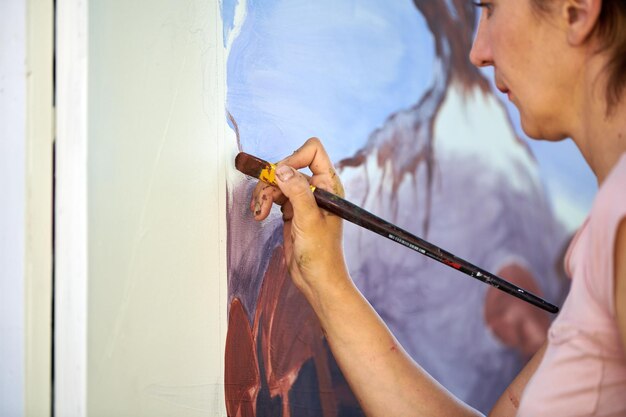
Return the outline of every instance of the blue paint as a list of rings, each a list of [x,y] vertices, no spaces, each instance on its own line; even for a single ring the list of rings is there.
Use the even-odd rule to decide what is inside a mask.
[[[220,0],[220,8],[221,16],[223,24],[223,42],[225,47],[226,47],[229,35],[234,27],[234,23],[235,11],[239,0]]]
[[[244,151],[269,160],[275,160],[289,154],[310,136],[318,136],[326,141],[333,161],[350,156],[363,145],[372,131],[381,125],[390,114],[417,102],[431,82],[434,54],[432,37],[421,15],[410,0],[383,2],[375,0],[351,1],[322,0],[314,2],[306,0],[249,0],[247,16],[240,34],[234,43],[228,61],[228,109],[238,123]]]
[[[334,161],[351,156],[365,143],[371,132],[381,125],[391,113],[411,106],[417,102],[432,81],[434,60],[432,37],[422,17],[411,0],[384,2],[376,0],[321,0],[314,2],[303,0],[248,0],[247,15],[239,36],[234,42],[228,61],[228,109],[238,123],[243,150],[269,160],[277,160],[292,152],[309,136],[318,136],[324,140]],[[528,142],[538,161],[542,176],[551,195],[563,195],[578,202],[582,211],[588,211],[596,191],[595,179],[571,141],[555,144],[529,140],[521,129],[518,112],[508,100],[503,99],[518,134]],[[239,0],[221,0],[225,41],[233,28],[235,10]],[[493,80],[489,69],[488,79]]]

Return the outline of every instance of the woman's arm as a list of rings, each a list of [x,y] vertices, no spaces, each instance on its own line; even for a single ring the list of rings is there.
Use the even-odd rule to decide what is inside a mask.
[[[615,243],[614,263],[615,267],[615,302],[618,326],[621,333],[622,346],[626,349],[626,219],[622,220],[617,232]]]
[[[334,356],[364,411],[369,416],[479,416],[480,414],[458,400],[414,362],[400,345],[374,310],[356,288],[345,272],[340,270],[335,274],[336,280],[334,285],[329,285],[324,288],[317,287],[314,296],[308,297],[319,318]]]
[[[319,140],[311,139],[292,155],[278,164],[277,179],[280,190],[261,184],[257,186],[250,206],[258,221],[268,216],[273,201],[283,205],[285,258],[294,284],[300,289],[316,312],[334,356],[367,416],[479,416],[479,413],[457,399],[413,361],[400,345],[375,311],[352,282],[345,264],[342,245],[342,219],[318,208],[308,183],[343,196],[343,188],[329,158]],[[514,416],[517,400],[512,402],[509,398],[518,398],[541,358],[539,354],[506,391],[491,416],[495,417]],[[295,170],[309,166],[313,175],[310,179]]]
[[[498,400],[489,414],[489,417],[514,417],[517,413],[522,394],[529,380],[533,376],[543,357],[546,347],[546,343],[534,354],[534,355],[501,396]]]
[[[273,201],[282,204],[284,227],[284,243],[285,257],[293,282],[303,293],[317,314],[333,354],[359,402],[368,416],[479,416],[480,414],[458,400],[414,362],[406,353],[374,310],[354,285],[345,266],[342,243],[342,219],[318,208],[308,183],[343,196],[343,188],[331,162],[319,139],[310,139],[292,155],[278,164],[277,177],[280,191],[259,183],[250,206],[258,221],[268,216]],[[309,179],[295,170],[309,166],[313,176]]]

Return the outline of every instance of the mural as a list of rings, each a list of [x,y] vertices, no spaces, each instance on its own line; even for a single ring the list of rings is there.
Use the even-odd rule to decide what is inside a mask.
[[[320,136],[338,168],[350,201],[474,263],[559,304],[569,286],[561,268],[564,248],[589,207],[594,191],[593,180],[570,143],[554,145],[546,153],[542,144],[524,139],[513,111],[495,92],[488,74],[473,67],[467,59],[477,15],[471,3],[464,0],[341,1],[267,0],[224,0],[222,8],[228,53],[228,121],[237,134],[239,149],[271,161],[283,158],[311,136]],[[370,232],[346,224],[344,247],[353,279],[410,354],[449,390],[485,413],[528,358],[542,345],[551,316]],[[332,357],[312,310],[292,284],[282,258],[282,231],[279,211],[261,224],[254,222],[248,208],[253,181],[241,178],[229,189],[229,322],[226,352],[226,399],[228,416],[360,416],[361,411]]]

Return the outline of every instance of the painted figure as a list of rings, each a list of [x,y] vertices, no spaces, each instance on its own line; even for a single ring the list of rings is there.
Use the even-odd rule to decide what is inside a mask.
[[[519,138],[503,104],[496,97],[486,77],[468,59],[476,13],[474,7],[466,1],[435,2],[415,0],[414,5],[431,37],[432,72],[415,104],[389,114],[380,127],[372,131],[352,153],[348,152],[336,164],[349,200],[517,284],[558,303],[568,287],[561,264],[569,234],[553,213],[532,150]],[[361,409],[337,365],[315,313],[286,272],[281,214],[270,209],[278,191],[269,188],[255,191],[255,199],[249,204],[254,182],[244,180],[231,186],[229,212],[229,328],[226,356],[226,397],[229,415],[325,415],[362,415]],[[544,313],[357,227],[346,225],[344,243],[351,278],[392,331],[409,355],[459,398],[484,412],[493,406],[500,392],[544,342],[550,318]],[[240,149],[257,153],[260,143],[249,138],[258,117],[247,118],[251,96],[244,96],[239,72],[230,68],[229,77],[229,106],[232,126],[239,132]],[[267,9],[249,1],[247,22],[251,24]],[[265,118],[276,118],[273,129],[280,133],[280,121],[268,103]],[[234,43],[231,48],[232,63],[243,60]],[[270,137],[264,145],[272,147]]]
[[[626,54],[626,36],[620,29],[626,22],[626,4],[616,0],[507,0],[476,3],[483,11],[470,57],[474,66],[495,68],[495,85],[519,108],[523,130],[531,137],[559,141],[571,136],[597,178],[600,188],[588,218],[569,245],[565,259],[566,273],[573,280],[559,317],[551,324],[547,339],[494,405],[490,416],[527,416],[582,415],[615,416],[626,414],[626,351],[626,196],[623,192],[626,181]],[[428,373],[428,360],[418,365],[355,285],[344,257],[341,219],[317,208],[309,185],[342,194],[343,188],[336,171],[319,139],[312,139],[278,164],[276,174],[279,190],[258,183],[252,197],[251,209],[258,221],[268,217],[269,201],[282,205],[284,228],[283,236],[285,259],[292,280],[308,301],[319,320],[334,357],[367,416],[401,415],[476,416],[481,413],[446,389]],[[440,349],[424,352],[446,360],[447,344],[455,343],[453,338],[462,335],[466,348],[455,353],[473,360],[476,346],[484,343],[478,330],[470,333],[457,320],[445,323],[456,328],[439,342]],[[437,149],[440,132],[458,117],[457,102],[450,93],[438,113],[432,148]],[[532,275],[517,258],[504,263],[501,271],[532,283]],[[471,310],[462,296],[450,303],[451,310],[460,305],[471,323]],[[541,318],[535,324],[519,324],[531,335],[541,334]],[[359,165],[393,167],[391,163],[368,157]],[[484,211],[477,210],[465,222],[481,222]],[[530,190],[524,183],[512,181],[507,185],[519,190]],[[508,160],[514,170],[523,165],[519,157]],[[506,176],[506,170],[490,175],[496,183]],[[308,178],[296,170],[309,166],[313,175]],[[441,308],[451,297],[435,301],[430,307]],[[448,219],[466,202],[459,199]],[[425,221],[440,221],[439,211]],[[427,304],[435,292],[427,291],[424,299]],[[447,167],[467,163],[458,158]],[[445,117],[449,106],[456,118]],[[500,331],[516,330],[514,326],[504,326]],[[494,202],[483,199],[481,207]],[[404,195],[401,183],[398,195]],[[395,263],[405,260],[398,256]]]

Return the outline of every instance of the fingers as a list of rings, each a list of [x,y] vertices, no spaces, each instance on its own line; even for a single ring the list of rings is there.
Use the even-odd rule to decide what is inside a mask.
[[[312,137],[290,156],[277,163],[277,170],[282,166],[287,166],[296,168],[285,172],[293,172],[300,179],[295,183],[295,187],[304,186],[302,179],[307,180],[306,188],[302,188],[302,192],[310,194],[309,184],[343,197],[345,193],[342,185],[330,159],[320,140]],[[250,205],[250,209],[256,220],[263,220],[269,216],[273,203],[284,205],[287,201],[287,197],[280,188],[259,182],[254,190]],[[310,178],[294,170],[308,167],[314,175]],[[283,180],[284,185],[293,193],[298,191]],[[311,202],[312,195],[302,202]]]
[[[310,138],[297,150],[291,155],[279,162],[278,165],[288,165],[297,169],[308,167],[314,175],[311,179],[311,184],[343,197],[344,193],[343,187],[332,163],[326,151],[321,142],[318,138]]]
[[[262,182],[259,182],[253,191],[252,198],[250,204],[250,208],[256,220],[263,220],[270,214],[273,202],[281,205],[285,203],[286,198],[282,193],[279,188],[267,184]]]
[[[343,189],[329,156],[319,140],[313,137],[293,154],[277,164],[275,173],[277,187],[261,183],[256,185],[250,207],[257,221],[269,217],[273,202],[280,204],[284,223],[283,227],[285,258],[292,278],[299,288],[309,288],[310,281],[335,276],[328,271],[338,265],[343,265],[342,236],[342,219],[318,207],[311,185],[318,187],[339,195],[344,196]],[[308,166],[314,175],[309,178],[297,170]]]
[[[285,158],[277,164],[285,164],[298,169],[309,167],[314,175],[325,174],[330,170],[334,170],[333,166],[324,147],[318,138],[310,138],[298,149],[291,155]]]
[[[312,220],[319,218],[320,213],[309,183],[306,177],[288,165],[281,165],[277,167],[276,174],[277,182],[282,192],[289,200],[289,204],[283,212],[283,216],[287,216],[287,219],[297,216],[300,225],[304,225]]]

